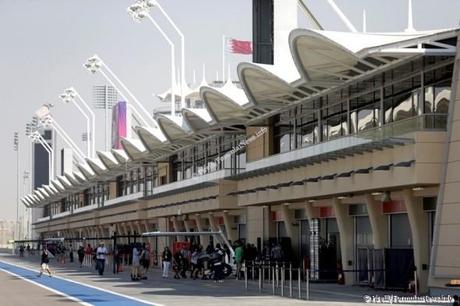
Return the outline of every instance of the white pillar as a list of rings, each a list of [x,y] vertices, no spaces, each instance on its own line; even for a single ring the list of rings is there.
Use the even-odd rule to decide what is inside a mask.
[[[161,255],[165,246],[170,246],[170,237],[158,237],[158,249],[157,251],[159,255]],[[170,230],[169,227],[169,219],[167,218],[159,218],[158,221],[158,230],[162,232],[165,232]]]
[[[380,201],[376,201],[371,194],[366,194],[366,203],[369,219],[371,226],[372,230],[374,249],[384,249],[387,245],[388,237],[387,216],[383,214],[382,204]]]
[[[209,213],[208,216],[210,226],[211,230],[211,231],[215,232],[219,231],[219,228],[215,221],[214,215],[211,213]]]
[[[141,235],[143,232],[141,228],[141,225],[139,221],[136,221],[135,223],[137,234]]]
[[[233,222],[232,217],[228,212],[224,212],[223,215],[224,223],[226,231],[227,239],[233,243],[234,242],[237,240],[237,235],[236,230],[232,229],[235,227],[234,220]]]
[[[420,293],[427,293],[428,289],[427,285],[428,275],[428,269],[422,270],[422,265],[428,267],[429,259],[428,260],[429,248],[428,237],[429,233],[428,226],[428,219],[423,210],[423,206],[419,198],[414,198],[412,190],[404,190],[403,195],[406,208],[411,229],[412,238],[414,255],[414,262],[417,270],[417,274],[419,279]],[[452,254],[453,256],[457,255]]]
[[[340,242],[342,262],[342,266],[343,270],[352,270],[354,265],[353,254],[353,219],[348,216],[348,206],[337,199],[335,197],[332,201],[335,214],[340,234]],[[344,273],[345,279],[345,284],[353,284],[353,273]]]
[[[305,211],[307,218],[309,221],[309,223],[312,219],[317,218],[319,217],[318,210],[316,207],[313,207],[313,204],[309,202],[306,202],[305,209]]]
[[[172,217],[172,221],[175,233],[176,232],[180,232],[182,231],[182,227],[179,220],[175,217]],[[185,241],[185,236],[177,235],[177,241]]]
[[[294,219],[291,214],[291,213],[288,207],[288,203],[285,203],[281,205],[281,212],[284,224],[286,231],[286,233],[288,237],[292,237],[295,235],[294,230],[293,223]],[[294,241],[291,242],[294,243]]]
[[[203,232],[205,231],[203,221],[203,220],[198,213],[197,215],[194,215],[193,218],[194,218],[199,232]],[[200,235],[200,243],[205,249],[209,244],[209,236],[207,235]]]
[[[191,232],[191,228],[190,225],[189,220],[184,220],[184,225],[186,233],[187,232]]]

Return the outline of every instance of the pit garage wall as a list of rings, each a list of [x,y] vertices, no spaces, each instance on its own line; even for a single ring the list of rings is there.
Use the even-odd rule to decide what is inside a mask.
[[[455,60],[454,73],[452,81],[452,85],[451,102],[449,106],[449,112],[448,125],[443,176],[441,179],[441,185],[438,197],[431,262],[429,284],[430,288],[447,288],[446,285],[451,279],[460,279],[460,168],[460,64],[460,54],[458,51],[460,47],[460,38],[457,41],[457,55]]]

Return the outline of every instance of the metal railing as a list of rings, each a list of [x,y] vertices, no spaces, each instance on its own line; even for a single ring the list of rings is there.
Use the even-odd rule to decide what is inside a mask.
[[[245,290],[247,291],[257,283],[257,289],[260,294],[267,291],[263,289],[266,288],[273,295],[279,295],[279,296],[306,300],[310,300],[310,273],[308,269],[305,270],[301,267],[294,267],[292,263],[271,261],[245,261],[242,267],[242,271],[244,274],[244,282]],[[250,278],[253,282],[248,282]]]
[[[428,114],[424,114],[389,123],[382,126],[369,129],[355,133],[356,137],[377,140],[381,140],[406,134],[418,131],[429,130],[447,130],[447,113],[430,113]]]
[[[244,291],[255,291],[261,294],[270,294],[285,297],[306,300],[311,300],[311,283],[319,281],[312,280],[311,276],[316,272],[337,272],[337,276],[342,275],[342,282],[337,278],[338,284],[344,284],[344,278],[350,277],[350,282],[352,279],[352,274],[357,272],[376,273],[385,273],[386,269],[369,269],[361,270],[357,269],[339,270],[333,270],[329,271],[325,270],[312,270],[299,266],[295,266],[289,262],[263,261],[244,261],[242,267],[241,271],[244,275]],[[417,277],[414,272],[415,286],[417,286]]]

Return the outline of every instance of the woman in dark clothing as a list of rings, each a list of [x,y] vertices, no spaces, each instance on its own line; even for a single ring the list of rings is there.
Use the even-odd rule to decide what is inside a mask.
[[[85,251],[83,247],[84,246],[80,246],[77,252],[78,256],[78,258],[80,265],[80,269],[82,266],[85,255]]]
[[[49,255],[47,250],[46,247],[43,250],[41,257],[41,267],[40,272],[38,276],[40,278],[43,273],[43,271],[47,271],[48,272],[50,277],[52,276],[52,274],[49,268]]]
[[[176,279],[180,279],[182,274],[183,268],[183,261],[184,259],[182,253],[179,251],[178,251],[174,254],[173,258],[174,260],[173,264],[174,278]]]
[[[167,278],[168,276],[170,266],[172,258],[172,254],[168,247],[165,247],[165,248],[162,254],[163,270],[162,278]]]

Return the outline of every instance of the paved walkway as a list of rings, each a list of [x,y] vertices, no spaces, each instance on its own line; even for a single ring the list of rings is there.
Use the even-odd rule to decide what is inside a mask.
[[[28,306],[35,305],[42,306],[51,306],[66,305],[71,306],[79,304],[63,296],[31,283],[2,271],[0,271],[0,287],[1,305]],[[33,304],[30,300],[33,299]]]
[[[137,306],[156,305],[156,304],[144,301],[140,301],[128,296],[123,296],[119,294],[77,282],[55,275],[51,277],[45,274],[40,277],[38,276],[37,271],[27,268],[22,268],[17,265],[0,261],[0,270],[25,281],[31,284],[35,284],[42,288],[48,288],[48,290],[55,292],[71,300],[73,300],[85,305],[106,306]]]
[[[279,289],[276,296],[272,296],[272,286],[266,283],[263,292],[259,294],[258,283],[249,281],[249,291],[244,290],[244,281],[227,280],[222,284],[217,284],[211,281],[195,280],[188,279],[176,280],[172,278],[166,279],[161,278],[159,270],[155,269],[148,273],[148,280],[137,282],[131,282],[128,270],[116,275],[108,270],[102,278],[89,268],[80,268],[74,263],[60,266],[54,260],[49,264],[58,277],[50,278],[44,276],[36,282],[92,305],[144,305],[149,304],[173,306],[198,305],[196,306],[236,305],[243,306],[262,305],[266,306],[293,305],[357,305],[363,303],[363,295],[384,294],[389,294],[389,292],[377,291],[366,288],[328,284],[312,284],[310,293],[311,301],[307,301],[279,296]],[[22,258],[14,257],[10,255],[0,255],[0,268],[21,275],[34,282],[39,267],[38,256]],[[290,295],[287,285],[283,294]],[[296,286],[292,292],[295,297],[298,293]],[[305,286],[301,293],[305,298]],[[136,302],[131,299],[138,299]]]

